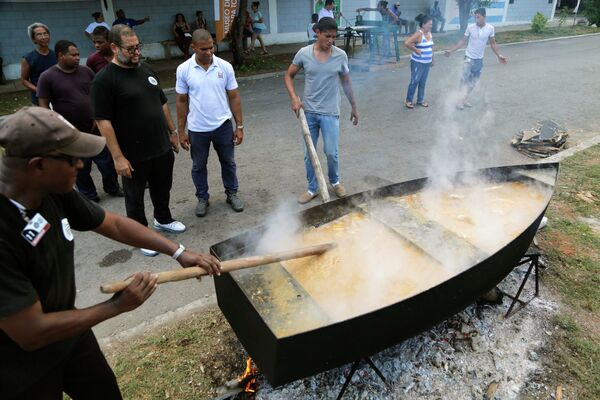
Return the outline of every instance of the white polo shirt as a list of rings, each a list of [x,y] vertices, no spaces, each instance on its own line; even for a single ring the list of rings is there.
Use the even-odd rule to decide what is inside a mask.
[[[318,15],[318,20],[323,19],[321,18],[328,17],[333,18],[335,19],[334,15],[333,10],[327,10],[327,9],[323,7],[319,12]]]
[[[178,66],[176,73],[176,94],[187,94],[189,98],[189,110],[187,120],[188,131],[209,132],[218,128],[227,120],[232,118],[227,92],[238,88],[233,68],[230,63],[218,57],[213,55],[213,62],[207,70],[198,65],[195,55]]]
[[[493,25],[487,24],[480,28],[477,24],[469,24],[464,34],[468,39],[468,44],[465,53],[466,56],[472,59],[484,59],[485,46],[487,45],[489,39],[495,37],[495,29]]]

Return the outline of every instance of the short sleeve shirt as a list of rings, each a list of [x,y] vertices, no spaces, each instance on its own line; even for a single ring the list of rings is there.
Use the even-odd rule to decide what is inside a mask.
[[[325,8],[323,8],[319,11],[318,16],[318,20],[319,20],[325,17],[334,18],[335,18],[334,15],[333,10],[328,10]]]
[[[88,34],[92,34],[95,28],[99,26],[101,26],[105,27],[109,30],[111,29],[109,25],[105,22],[103,22],[99,23],[94,21],[95,22],[90,23],[85,30]]]
[[[493,25],[487,24],[480,28],[477,24],[470,24],[467,28],[464,34],[468,39],[468,44],[465,53],[466,56],[472,59],[483,59],[484,57],[485,48],[490,38],[495,37],[495,29]]]
[[[167,98],[160,86],[158,78],[154,72],[146,63],[141,63],[137,68],[126,68],[110,63],[98,73],[92,84],[91,97],[95,120],[109,120],[114,128],[118,143],[125,157],[131,162],[140,162],[161,156],[170,151],[169,130],[162,107],[167,102]]]
[[[309,45],[299,50],[293,60],[293,64],[303,69],[305,73],[305,84],[303,101],[305,111],[328,115],[339,115],[341,99],[340,90],[340,77],[349,73],[348,58],[345,52],[337,47],[332,47],[332,54],[326,62],[321,62],[317,60],[314,54],[314,45]]]
[[[74,267],[74,238],[71,229],[82,231],[95,229],[103,222],[105,214],[103,209],[73,191],[63,195],[51,195],[45,198],[38,210],[25,210],[26,214],[30,219],[36,213],[40,214],[50,223],[50,228],[34,248],[20,236],[26,223],[17,206],[0,194],[0,287],[0,318],[4,318],[31,306],[39,300],[45,313],[55,312],[73,309],[76,293]],[[78,336],[56,342],[38,350],[28,352],[21,349],[7,334],[0,330],[0,386],[3,396],[11,397],[17,395],[16,391],[25,389],[62,361],[77,340]]]
[[[86,66],[96,73],[97,73],[110,63],[110,62],[112,62],[102,55],[97,51],[96,51],[89,55],[86,62]]]
[[[42,74],[39,80],[37,88],[37,93],[38,97],[48,99],[52,104],[53,110],[59,113],[81,131],[86,132],[90,132],[93,126],[93,115],[91,101],[89,96],[91,83],[94,77],[94,72],[89,68],[85,66],[78,66],[74,72],[70,73],[64,72],[57,66],[53,66]]]
[[[176,94],[187,94],[189,99],[189,111],[187,121],[188,130],[198,132],[209,132],[215,130],[232,117],[227,92],[239,88],[232,65],[228,62],[214,55],[213,62],[206,71],[195,61],[197,57],[193,56],[179,66],[176,73]]]
[[[113,23],[112,25],[123,24],[128,26],[132,28],[135,26],[139,25],[136,20],[129,18],[124,18],[122,19],[116,19]]]

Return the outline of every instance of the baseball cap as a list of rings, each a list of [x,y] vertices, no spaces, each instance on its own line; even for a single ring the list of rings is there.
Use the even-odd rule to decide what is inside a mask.
[[[103,137],[81,132],[59,114],[51,110],[40,107],[30,106],[23,108],[0,122],[0,145],[3,151],[3,155],[7,157],[25,158],[41,156],[58,155],[65,155],[85,158],[95,156],[102,151],[106,143]]]

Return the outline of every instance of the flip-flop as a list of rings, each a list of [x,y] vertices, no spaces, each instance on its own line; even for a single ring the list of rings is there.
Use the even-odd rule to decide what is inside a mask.
[[[424,107],[429,107],[429,104],[426,102],[419,102],[421,103],[417,103],[417,105]]]
[[[405,104],[406,108],[413,109],[414,109],[414,104],[411,102],[405,102]]]

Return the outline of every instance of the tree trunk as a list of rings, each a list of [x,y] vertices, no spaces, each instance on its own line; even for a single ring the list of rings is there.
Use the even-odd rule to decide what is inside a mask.
[[[458,5],[459,9],[459,17],[460,30],[463,34],[468,26],[468,22],[473,5],[475,0],[457,0]]]
[[[233,66],[237,68],[241,67],[244,63],[243,46],[243,33],[246,22],[246,15],[244,11],[247,10],[248,0],[239,0],[238,7],[235,20],[230,31],[231,38],[230,43],[233,56]]]

